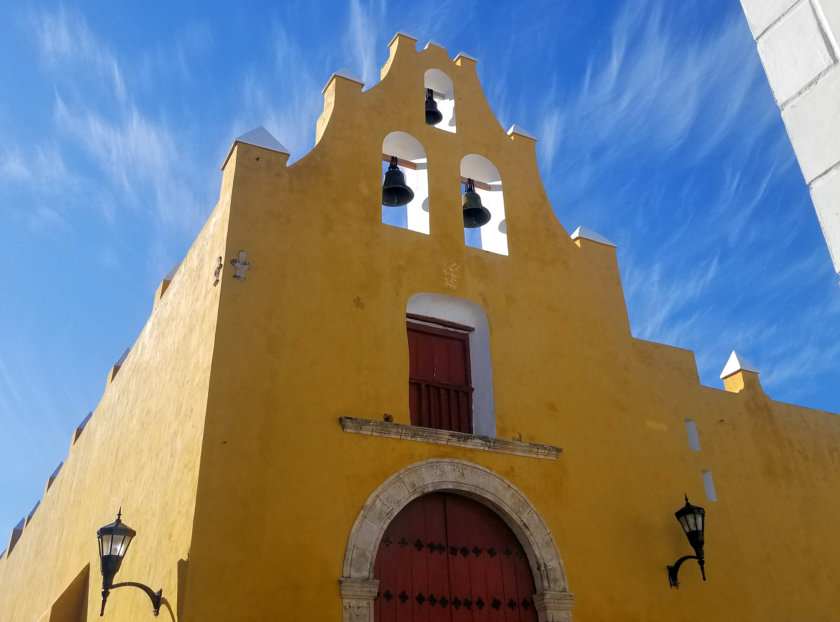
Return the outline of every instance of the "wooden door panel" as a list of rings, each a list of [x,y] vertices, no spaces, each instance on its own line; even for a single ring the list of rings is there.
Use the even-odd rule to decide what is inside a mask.
[[[409,349],[409,382],[410,388],[409,403],[412,425],[472,433],[472,390],[469,365],[469,341],[466,333],[409,322],[407,326]]]
[[[446,516],[443,497],[436,495],[428,495],[423,498],[424,519],[426,524],[425,555],[428,560],[428,587],[425,596],[429,620],[449,620],[448,611],[449,589],[448,574],[449,576],[448,559],[446,553]]]
[[[375,618],[378,622],[535,622],[537,618],[533,604],[534,584],[527,558],[515,536],[499,517],[479,503],[458,495],[435,493],[418,498],[406,506],[387,528],[377,554],[374,574],[380,581],[380,591],[375,604]]]
[[[456,510],[449,513],[447,522],[450,559],[450,589],[453,595],[453,602],[462,604],[453,610],[452,618],[453,622],[481,622],[488,619],[485,604],[481,596],[487,593],[484,569],[476,564],[474,555],[471,551],[471,546],[473,527],[470,514],[457,511],[457,505],[450,503],[450,509]]]

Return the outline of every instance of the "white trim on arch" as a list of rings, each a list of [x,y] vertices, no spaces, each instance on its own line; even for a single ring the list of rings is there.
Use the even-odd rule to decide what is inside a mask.
[[[569,591],[564,567],[556,544],[547,525],[533,504],[513,484],[487,468],[465,461],[453,459],[430,459],[407,466],[387,479],[368,497],[351,530],[345,554],[340,587],[343,605],[343,622],[374,622],[373,603],[379,584],[373,577],[376,554],[383,534],[388,525],[404,506],[416,498],[434,492],[450,492],[466,496],[481,503],[495,512],[511,529],[519,540],[528,557],[537,590],[534,599],[540,622],[571,622],[573,596]]]

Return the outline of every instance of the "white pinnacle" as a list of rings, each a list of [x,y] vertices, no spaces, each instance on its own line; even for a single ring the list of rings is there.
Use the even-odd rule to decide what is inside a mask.
[[[263,127],[260,126],[236,138],[235,141],[260,147],[270,150],[286,154],[290,153],[274,136]]]
[[[727,362],[720,375],[721,380],[722,379],[739,371],[746,371],[760,373],[758,369],[751,363],[743,357],[739,355],[733,350]]]
[[[617,245],[600,234],[592,230],[582,226],[579,226],[570,236],[573,241],[580,238],[590,240],[614,247]]]

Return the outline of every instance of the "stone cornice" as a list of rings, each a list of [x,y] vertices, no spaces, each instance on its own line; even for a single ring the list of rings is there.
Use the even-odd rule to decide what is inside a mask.
[[[561,447],[491,437],[389,422],[349,417],[340,417],[339,421],[343,431],[358,434],[395,438],[487,451],[545,459],[556,460],[562,451]]]

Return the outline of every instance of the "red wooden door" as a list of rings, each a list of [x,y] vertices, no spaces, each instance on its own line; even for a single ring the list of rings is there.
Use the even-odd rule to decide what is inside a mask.
[[[469,342],[467,333],[411,322],[407,323],[409,354],[410,415],[412,425],[472,433],[472,391],[469,361]]]
[[[535,587],[528,560],[516,537],[500,518],[481,504],[458,495],[435,493],[418,498],[406,506],[388,526],[380,544],[375,563],[374,576],[381,581],[375,604],[375,622],[536,622],[537,616],[533,602]]]

